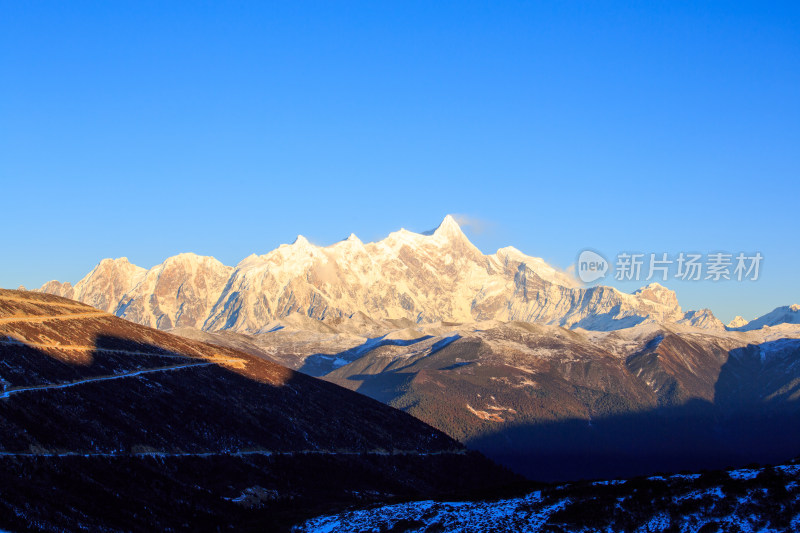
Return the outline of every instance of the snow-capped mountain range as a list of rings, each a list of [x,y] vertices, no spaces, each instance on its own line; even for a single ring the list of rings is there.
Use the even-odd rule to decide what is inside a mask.
[[[795,304],[788,306],[781,306],[766,314],[754,320],[744,324],[735,325],[730,323],[728,328],[740,331],[749,331],[763,328],[765,326],[776,326],[780,324],[800,324],[800,305]]]
[[[584,288],[571,276],[538,258],[526,255],[510,246],[486,256],[469,241],[453,217],[448,214],[436,230],[420,234],[402,229],[377,242],[364,244],[354,235],[327,247],[315,246],[302,236],[263,255],[251,255],[232,268],[213,258],[186,253],[173,256],[149,270],[130,263],[127,258],[105,259],[75,285],[51,280],[38,290],[74,299],[143,325],[164,329],[187,327],[212,331],[227,330],[255,335],[277,327],[275,322],[297,314],[324,321],[334,319],[409,320],[417,324],[441,321],[467,322],[488,320],[519,321],[603,331],[619,329],[650,321],[687,324],[706,329],[725,329],[725,325],[707,309],[683,312],[673,291],[654,283],[628,294],[607,286]],[[729,326],[742,329],[780,322],[779,309],[749,324],[733,323]],[[799,316],[794,305],[782,315]]]

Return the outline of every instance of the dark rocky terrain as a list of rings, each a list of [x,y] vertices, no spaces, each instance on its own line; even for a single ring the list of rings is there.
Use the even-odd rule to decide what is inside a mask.
[[[544,486],[521,497],[478,501],[424,501],[367,508],[313,519],[297,527],[296,533],[378,531],[401,531],[409,533],[510,531],[531,533],[572,531],[591,532],[650,532],[665,531],[698,532],[779,532],[800,530],[800,463],[723,471],[706,471],[694,474],[661,475],[623,480],[572,483],[555,486]]]
[[[206,530],[280,530],[303,518],[371,502],[460,494],[477,489],[491,491],[518,480],[512,475],[438,431],[408,415],[366,397],[238,351],[178,337],[129,322],[76,302],[45,294],[0,290],[0,529],[61,531]]]

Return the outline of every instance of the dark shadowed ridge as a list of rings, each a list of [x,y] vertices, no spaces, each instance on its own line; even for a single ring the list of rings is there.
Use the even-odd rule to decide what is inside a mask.
[[[353,362],[328,374],[324,378],[402,409],[517,472],[537,481],[560,481],[632,476],[663,472],[744,466],[751,462],[776,463],[798,456],[800,447],[800,339],[782,339],[725,351],[722,345],[666,332],[654,332],[639,350],[625,357],[614,356],[600,348],[570,341],[574,333],[561,331],[562,339],[528,326],[530,332],[523,334],[517,328],[503,327],[501,338],[527,343],[550,353],[565,353],[563,357],[535,357],[522,352],[504,352],[483,340],[463,337],[440,350],[408,355],[381,345]]]
[[[1,290],[0,303],[0,528],[12,530],[216,530],[220,528],[279,530],[313,515],[371,503],[440,496],[461,497],[475,495],[475,487],[490,494],[520,479],[411,416],[340,387],[295,372],[248,354],[177,337],[119,319],[81,304],[53,296]]]

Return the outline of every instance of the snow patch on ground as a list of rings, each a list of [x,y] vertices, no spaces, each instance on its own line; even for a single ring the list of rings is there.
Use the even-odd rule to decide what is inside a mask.
[[[737,470],[733,470],[729,472],[730,479],[741,480],[750,480],[755,478],[760,472],[760,470],[752,469],[741,469]]]
[[[798,494],[783,500],[773,500],[771,489],[761,486],[752,486],[763,468],[746,468],[727,472],[733,484],[728,495],[719,485],[705,485],[703,474],[680,474],[650,477],[645,479],[596,481],[578,488],[578,496],[570,491],[572,484],[553,486],[516,498],[493,501],[447,502],[424,501],[382,506],[315,518],[295,527],[296,532],[408,531],[467,532],[502,531],[536,532],[543,531],[614,531],[624,523],[624,530],[646,533],[668,530],[695,533],[699,531],[778,531],[785,530],[800,531],[800,511],[790,509],[800,501]],[[609,515],[605,526],[567,522],[571,526],[565,528],[564,515],[553,516],[560,511],[582,513],[581,508],[587,501],[596,499],[611,490],[616,499],[616,518]],[[636,510],[626,508],[626,502],[642,487],[642,482],[650,482],[650,487],[656,489],[656,494],[666,490],[666,503],[649,509],[639,503]],[[797,490],[799,480],[791,478],[800,474],[800,463],[773,467],[783,477],[786,488],[791,494]],[[774,523],[775,504],[791,514]],[[585,486],[594,487],[595,497],[585,491]],[[638,515],[635,525],[628,522],[633,515]],[[625,489],[632,485],[630,493],[625,496]]]

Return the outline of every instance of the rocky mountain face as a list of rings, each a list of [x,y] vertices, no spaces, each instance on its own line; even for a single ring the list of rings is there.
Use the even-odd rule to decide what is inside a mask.
[[[197,327],[203,323],[223,290],[232,270],[213,258],[197,256],[193,254],[181,254],[167,259],[161,264],[146,272],[142,278],[122,296],[113,311],[117,315],[139,324],[162,329],[170,329],[174,327]]]
[[[0,479],[0,529],[51,531],[212,530],[227,529],[268,531],[287,527],[296,520],[361,504],[460,492],[465,487],[501,487],[517,478],[442,433],[412,417],[359,394],[233,349],[201,343],[129,322],[84,304],[51,295],[0,290]],[[160,274],[168,277],[169,265]]]
[[[518,321],[597,330],[615,330],[648,321],[687,323],[704,328],[721,329],[725,327],[707,310],[683,313],[674,292],[654,283],[629,295],[609,287],[581,288],[571,276],[510,246],[486,256],[471,244],[451,215],[446,217],[436,230],[421,235],[401,229],[379,242],[364,244],[355,235],[328,247],[314,246],[300,235],[292,245],[284,245],[264,255],[252,255],[231,268],[212,258],[181,253],[148,270],[130,264],[127,259],[105,260],[75,285],[50,281],[39,290],[75,299],[141,324],[164,329],[178,327],[257,334],[274,329],[275,322],[298,315],[322,321],[338,321],[354,317],[366,317],[373,320],[409,320],[416,323],[483,321],[487,320]]]
[[[69,282],[63,283],[52,281],[45,284],[40,291],[79,301],[108,312],[113,312],[117,307],[122,297],[138,285],[148,271],[130,263],[126,257],[116,259],[104,259],[88,274],[73,287]]]

